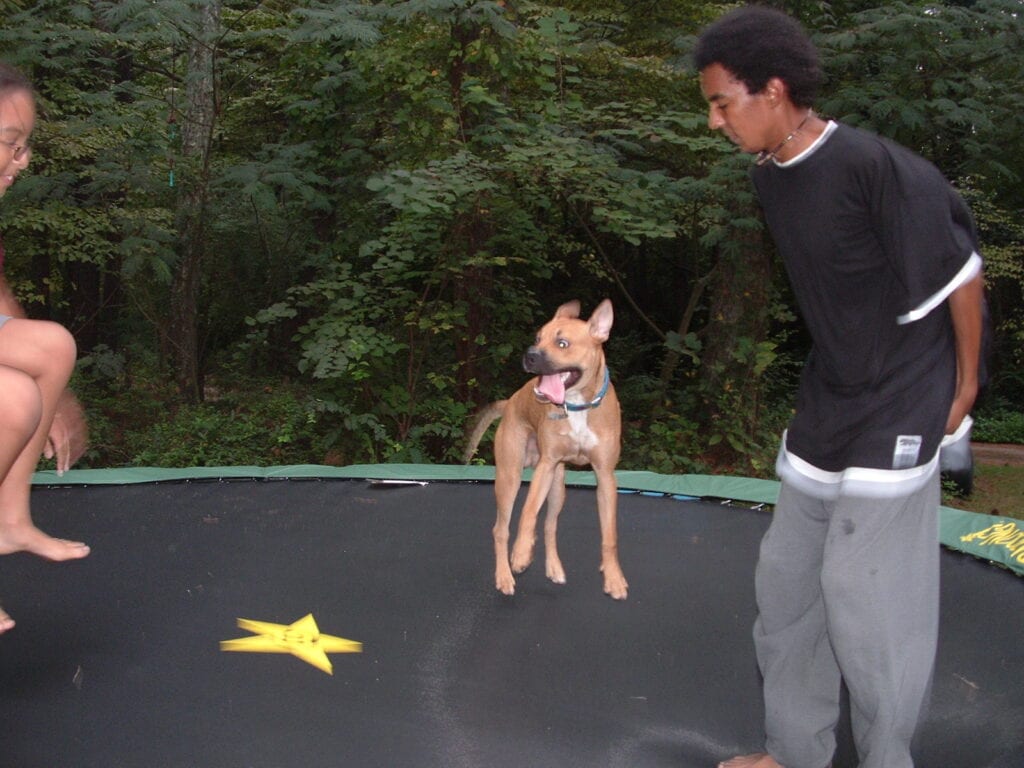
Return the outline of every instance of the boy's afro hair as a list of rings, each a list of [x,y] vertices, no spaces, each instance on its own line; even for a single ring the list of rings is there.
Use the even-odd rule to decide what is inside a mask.
[[[761,93],[770,78],[777,77],[786,83],[791,101],[798,107],[812,107],[824,78],[817,50],[798,21],[783,13],[763,6],[751,5],[731,11],[708,26],[700,35],[694,53],[694,61],[698,72],[717,62],[744,83],[750,93]]]

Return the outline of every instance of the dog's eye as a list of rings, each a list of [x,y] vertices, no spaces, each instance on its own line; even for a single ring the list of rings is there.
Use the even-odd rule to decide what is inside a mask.
[[[558,347],[561,349],[565,349],[570,346],[570,342],[566,339],[559,339],[557,342]]]

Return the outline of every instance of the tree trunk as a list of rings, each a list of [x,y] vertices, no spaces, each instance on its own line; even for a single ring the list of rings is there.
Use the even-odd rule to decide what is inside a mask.
[[[178,260],[172,279],[169,322],[167,334],[175,370],[175,380],[180,393],[187,401],[196,402],[202,399],[202,381],[198,332],[200,311],[199,299],[204,263],[205,219],[208,195],[210,150],[216,117],[215,44],[219,30],[221,3],[217,0],[195,4],[196,34],[189,52],[185,82],[185,112],[181,127],[181,176],[178,180],[182,190],[178,211]]]

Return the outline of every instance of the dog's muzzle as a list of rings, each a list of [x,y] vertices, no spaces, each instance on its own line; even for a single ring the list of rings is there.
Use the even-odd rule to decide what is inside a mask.
[[[539,374],[549,372],[550,365],[545,354],[536,347],[530,347],[524,354],[522,360],[522,365],[525,371],[529,373]]]
[[[580,380],[582,373],[578,368],[572,368],[560,369],[554,366],[551,361],[544,352],[536,347],[530,347],[523,356],[522,364],[526,372],[538,375],[538,381],[534,391],[540,401],[560,406],[564,404],[567,390],[574,386]]]

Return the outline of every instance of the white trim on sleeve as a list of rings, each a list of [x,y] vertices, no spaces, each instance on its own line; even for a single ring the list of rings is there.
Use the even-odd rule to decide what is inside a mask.
[[[956,290],[980,273],[982,265],[982,259],[978,253],[973,251],[970,257],[956,276],[943,288],[916,308],[897,318],[897,324],[904,325],[922,319],[943,302]]]

